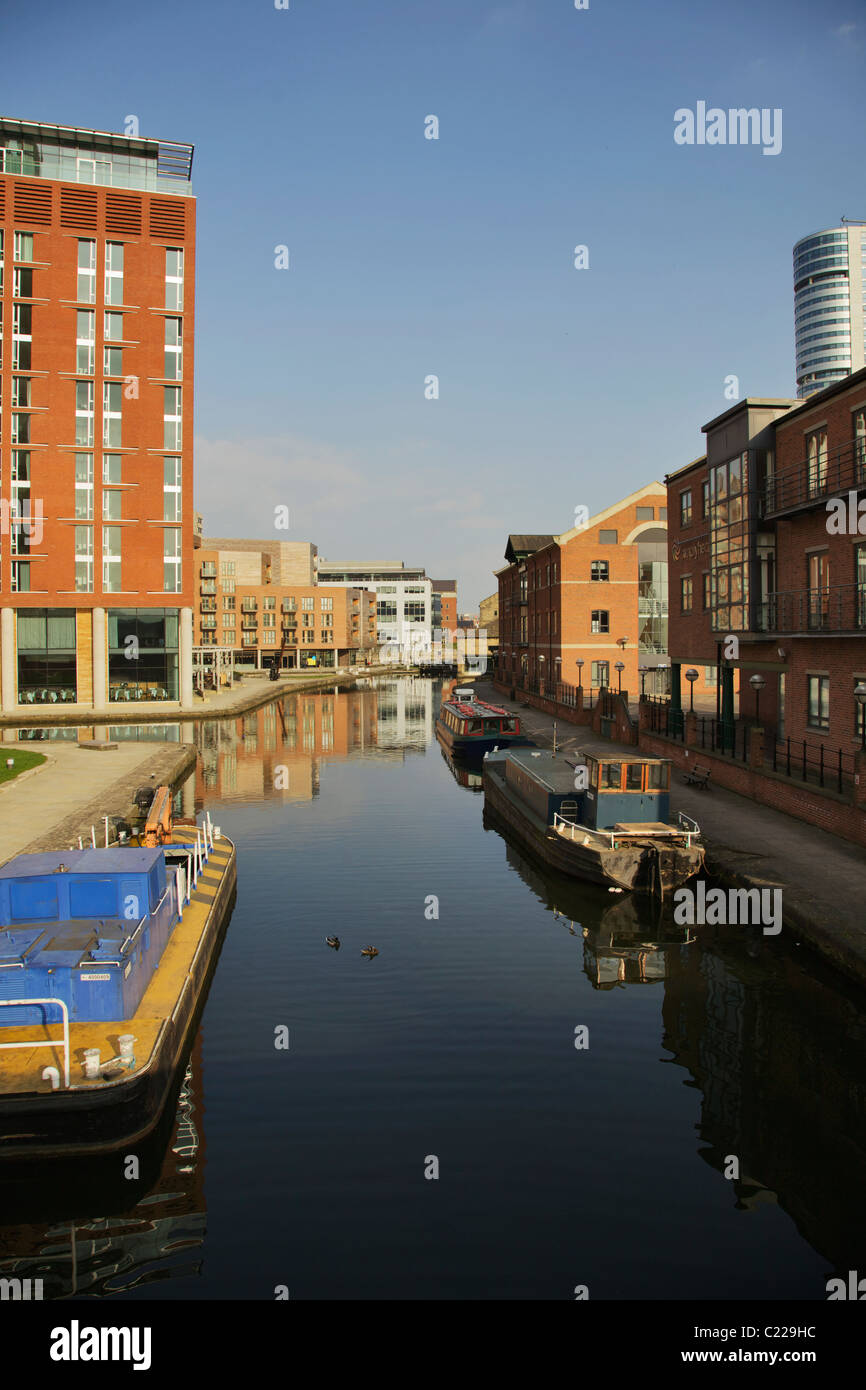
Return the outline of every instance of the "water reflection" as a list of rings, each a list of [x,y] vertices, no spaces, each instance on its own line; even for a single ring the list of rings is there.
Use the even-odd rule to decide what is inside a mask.
[[[473,763],[458,760],[451,755],[446,748],[440,746],[440,752],[454,779],[460,786],[475,793],[483,792],[483,777],[477,762]]]

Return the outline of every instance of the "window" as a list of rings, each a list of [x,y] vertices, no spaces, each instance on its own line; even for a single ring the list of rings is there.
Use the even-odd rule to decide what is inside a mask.
[[[13,414],[11,424],[11,438],[13,445],[18,444],[27,444],[31,442],[30,431],[30,422],[31,418],[29,414]]]
[[[232,646],[236,645],[236,628],[229,629],[224,627],[223,632],[223,645]]]
[[[94,551],[93,526],[75,526],[75,587],[77,592],[92,592],[94,587],[93,578],[93,557]]]
[[[121,446],[121,434],[122,424],[121,415],[123,386],[121,382],[103,382],[103,446],[114,448]]]
[[[642,779],[643,765],[639,763],[627,763],[625,766],[625,791],[642,791]]]
[[[222,598],[222,606],[224,610],[234,612],[236,607],[236,596],[224,594]],[[235,621],[232,619],[228,619],[225,621]]]
[[[13,274],[13,298],[33,298],[33,270],[29,268],[15,268]]]
[[[121,460],[122,456],[118,454],[103,453],[103,474],[102,478],[103,484],[121,484]]]
[[[170,310],[179,311],[183,309],[183,260],[184,254],[182,249],[166,248],[166,267],[165,308]]]
[[[165,336],[164,373],[166,380],[182,380],[182,322],[181,318],[165,317]]]
[[[607,529],[603,529],[599,531],[598,540],[599,544],[612,545],[616,545],[618,541],[618,534],[617,530]]]
[[[14,237],[13,253],[15,262],[32,262],[34,258],[34,234],[16,231]]]
[[[693,582],[691,576],[683,576],[680,581],[681,599],[681,613],[692,613],[693,595]]]
[[[175,457],[164,457],[164,510],[163,519],[168,522],[180,522],[182,518],[182,490],[181,481],[182,459]]]
[[[28,409],[31,405],[31,382],[30,378],[18,376],[12,378],[12,391],[11,402],[13,409]]]
[[[301,600],[301,606],[303,611],[313,611],[314,607],[314,597],[310,596],[303,596]]]
[[[826,626],[829,614],[830,593],[829,582],[829,554],[825,550],[808,555],[809,604],[808,623],[810,630]]]
[[[654,507],[636,507],[636,518],[637,522],[654,520],[655,516]]]
[[[329,628],[333,627],[333,613],[323,613],[321,619],[323,627]]]
[[[333,597],[321,597],[320,604],[322,612],[329,612],[333,610]]]
[[[102,496],[103,508],[102,517],[103,521],[117,521],[121,520],[122,510],[122,494],[120,491],[108,490],[103,492]]]
[[[96,283],[96,241],[79,239],[78,244],[77,281],[77,303],[95,303],[96,299],[95,287]]]
[[[659,520],[667,522],[668,510],[666,506],[659,508]]]
[[[622,780],[622,763],[601,764],[601,778],[600,785],[602,790],[617,790],[621,788]]]
[[[595,560],[591,562],[591,581],[596,582],[605,582],[609,581],[609,562],[601,560]]]
[[[591,664],[591,683],[593,687],[609,687],[609,661],[593,661]]]
[[[88,453],[76,453],[75,458],[75,519],[88,520],[93,520],[93,455]]]
[[[825,430],[818,430],[807,437],[808,483],[810,496],[818,495],[826,488],[827,478],[827,435]]]
[[[167,527],[164,530],[164,592],[169,593],[181,592],[181,532],[179,528]]]
[[[32,305],[16,303],[13,307],[13,370],[26,371],[31,369],[32,335]]]
[[[263,645],[275,645],[275,639],[276,635],[274,631],[264,631],[262,635]]]
[[[123,341],[123,314],[115,311],[106,311],[104,315],[104,338],[108,341]]]
[[[312,628],[314,625],[314,616],[311,614],[306,612],[302,614],[302,626],[306,628]]]
[[[95,368],[95,311],[89,310],[78,310],[76,316],[76,372],[86,375],[93,375]]]
[[[103,588],[104,592],[119,592],[121,588],[121,528],[113,526],[103,526],[102,531]]]
[[[856,737],[862,741],[864,732],[864,725],[866,725],[866,706],[861,707],[856,698],[852,696],[854,707],[854,732]],[[866,681],[866,677],[862,676],[853,676],[853,689],[856,689],[858,685]]]
[[[180,451],[182,447],[182,410],[181,387],[164,387],[164,448],[169,450]]]
[[[276,613],[264,611],[262,615],[262,625],[264,629],[275,628],[276,624]]]
[[[30,562],[13,561],[11,568],[11,590],[15,593],[21,593],[30,592],[31,587],[30,582]]]
[[[122,243],[106,243],[105,252],[105,291],[104,298],[105,304],[123,304],[123,283],[124,247]]]
[[[591,632],[596,633],[609,633],[609,614],[608,610],[593,610],[591,614]]]
[[[103,371],[105,376],[115,376],[119,377],[123,375],[122,359],[123,355],[123,350],[119,347],[104,347],[104,352]]]
[[[858,482],[866,480],[866,410],[861,409],[854,414],[854,439],[855,475]]]
[[[76,382],[76,417],[75,444],[94,446],[94,385],[92,381],[85,382]]]
[[[682,526],[689,526],[692,522],[692,493],[689,488],[680,493],[680,510],[681,514],[680,519]]]
[[[817,729],[829,729],[829,676],[815,676],[809,675],[807,679],[808,695],[808,709],[807,720],[810,727]]]
[[[711,608],[711,591],[710,572],[703,572],[702,579],[702,605],[704,610]]]
[[[709,478],[702,483],[702,508],[701,515],[702,519],[706,519],[709,512],[709,497],[710,487]]]
[[[716,667],[707,665],[704,669],[704,683],[707,687],[716,688],[718,684],[718,671]]]
[[[236,572],[235,562],[224,561],[220,563],[220,571],[221,577],[234,577]]]
[[[274,611],[276,608],[276,595],[265,595],[263,598],[263,609],[266,611]]]

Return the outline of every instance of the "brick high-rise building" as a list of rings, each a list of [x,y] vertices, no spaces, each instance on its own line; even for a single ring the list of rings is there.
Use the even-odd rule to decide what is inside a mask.
[[[3,522],[0,549],[0,680],[3,713],[60,702],[89,711],[106,710],[112,701],[157,699],[192,704],[193,492],[193,329],[195,207],[191,186],[191,145],[0,117],[0,478]]]

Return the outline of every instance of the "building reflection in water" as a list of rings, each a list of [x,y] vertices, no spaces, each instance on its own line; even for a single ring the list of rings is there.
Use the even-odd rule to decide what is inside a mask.
[[[759,928],[676,927],[669,914],[639,895],[617,896],[614,906],[604,907],[604,892],[537,868],[510,844],[499,824],[484,819],[505,840],[507,861],[551,912],[555,924],[583,938],[583,967],[594,988],[608,990],[633,984],[659,982],[661,1040],[671,1062],[689,1075],[684,1084],[700,1092],[697,1155],[717,1171],[735,1209],[749,1213],[764,1203],[779,1204],[803,1237],[828,1263],[828,1275],[863,1268],[866,1257],[866,1045],[862,997],[800,948],[764,938]],[[739,1176],[727,1177],[731,1157],[738,1159]]]
[[[63,1166],[60,1172],[49,1163],[29,1163],[2,1169],[3,1199],[0,1209],[0,1279],[42,1279],[44,1299],[108,1296],[155,1282],[200,1275],[206,1227],[204,1184],[205,1147],[201,1119],[202,1052],[199,1032],[176,1100],[152,1135],[133,1150],[140,1163],[140,1177],[134,1188],[147,1194],[130,1206],[131,1183],[123,1174],[128,1147],[114,1154],[54,1162]],[[13,1215],[16,1224],[4,1224]]]
[[[403,758],[407,753],[423,751],[433,738],[433,680],[408,677],[403,679],[365,678],[350,690],[290,693],[236,719],[202,722],[194,727],[198,753],[194,803],[199,808],[207,798],[229,801],[256,801],[277,796],[287,802],[308,801],[320,793],[320,762],[358,757]]]

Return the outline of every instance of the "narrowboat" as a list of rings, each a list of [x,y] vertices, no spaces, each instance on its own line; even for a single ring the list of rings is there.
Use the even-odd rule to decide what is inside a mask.
[[[675,823],[669,822],[670,760],[619,755],[563,755],[544,750],[515,749],[488,755],[483,762],[484,805],[514,831],[522,844],[548,865],[568,875],[630,891],[647,892],[662,897],[701,870],[705,853],[697,823],[679,812]]]
[[[235,846],[210,825],[173,825],[166,809],[167,789],[158,790],[144,843],[114,848],[87,848],[19,855],[0,868],[0,1158],[95,1153],[140,1140],[152,1130],[175,1087],[229,915],[236,879]]]
[[[456,690],[451,698],[442,701],[436,727],[437,736],[441,744],[454,756],[466,757],[483,756],[486,752],[513,746],[530,746],[533,742],[522,734],[519,718],[503,708],[477,699],[472,691]]]

